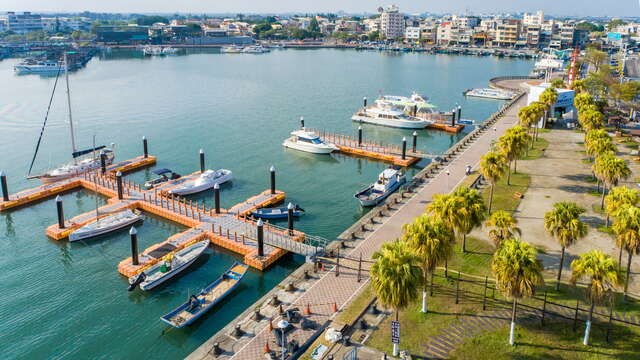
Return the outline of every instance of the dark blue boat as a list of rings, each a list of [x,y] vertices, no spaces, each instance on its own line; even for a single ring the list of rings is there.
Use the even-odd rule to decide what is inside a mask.
[[[192,296],[184,303],[169,313],[161,317],[162,321],[176,328],[181,328],[191,324],[209,310],[237,287],[248,269],[248,266],[236,261],[222,276],[209,285],[198,294]]]
[[[251,213],[253,217],[265,219],[286,219],[288,216],[288,207],[280,207],[278,208],[265,208],[256,210]],[[293,217],[297,217],[301,216],[304,211],[299,205],[295,205],[293,213]]]

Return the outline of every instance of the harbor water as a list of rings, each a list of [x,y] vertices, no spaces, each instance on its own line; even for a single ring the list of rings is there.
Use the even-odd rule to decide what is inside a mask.
[[[165,167],[186,175],[199,169],[198,149],[205,150],[207,168],[225,168],[234,171],[233,183],[222,186],[221,201],[225,209],[269,187],[269,167],[277,168],[277,188],[287,193],[287,200],[301,205],[307,212],[296,224],[297,229],[332,240],[365,213],[352,194],[373,181],[388,164],[336,154],[323,156],[282,148],[282,141],[299,126],[299,118],[303,115],[307,126],[355,136],[358,126],[349,119],[367,96],[370,105],[379,94],[409,95],[413,90],[427,95],[440,110],[449,110],[458,104],[463,107],[463,118],[483,121],[504,102],[465,98],[461,93],[468,88],[485,87],[490,77],[528,74],[531,61],[465,56],[387,53],[330,49],[304,50],[278,50],[264,55],[222,54],[217,50],[190,50],[177,56],[146,58],[135,49],[106,52],[70,76],[73,116],[80,148],[91,148],[94,136],[98,144],[116,143],[116,161],[142,154],[141,136],[148,137],[150,153],[159,157],[156,167],[127,175],[127,179],[140,183],[152,177],[151,170]],[[240,257],[215,247],[180,276],[151,292],[126,292],[127,282],[117,271],[117,263],[131,254],[126,230],[73,244],[46,238],[44,229],[57,221],[53,199],[0,214],[0,357],[5,359],[92,358],[113,359],[136,358],[172,359],[184,357],[274,286],[304,261],[300,256],[288,255],[264,272],[250,270],[237,290],[190,328],[172,329],[158,319],[216,278]],[[6,59],[0,65],[0,169],[8,175],[10,193],[38,185],[35,181],[25,179],[56,77],[14,75],[12,68],[20,59]],[[63,80],[59,80],[34,173],[69,160],[71,151]],[[140,250],[161,241],[185,228],[150,215],[137,227]],[[455,135],[429,130],[418,130],[418,148],[428,153],[441,154],[469,131]],[[84,190],[62,195],[67,218],[92,210],[107,200]],[[363,125],[364,138],[400,145],[404,136],[410,143],[412,131]],[[212,191],[189,198],[213,204]],[[426,165],[424,161],[408,171],[410,176]]]

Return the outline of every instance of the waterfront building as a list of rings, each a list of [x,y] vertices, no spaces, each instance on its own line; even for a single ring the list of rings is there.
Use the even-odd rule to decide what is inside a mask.
[[[380,31],[380,19],[378,18],[368,18],[363,21],[364,27],[366,32],[368,33],[378,31]]]
[[[523,16],[523,24],[526,25],[535,25],[542,26],[545,20],[544,19],[544,12],[541,10],[534,13],[533,14],[525,13]]]
[[[380,17],[380,30],[384,36],[388,39],[394,39],[400,37],[404,35],[405,26],[404,15],[399,12],[399,8],[395,5],[391,5],[384,9]]]
[[[560,27],[560,31],[559,35],[561,44],[561,48],[568,48],[576,46],[577,40],[575,25],[576,24],[572,23],[564,22]]]
[[[34,31],[39,31],[43,30],[42,21],[41,15],[37,14],[31,14],[31,12],[24,12],[21,14],[17,14],[14,12],[8,12],[6,18],[7,25],[7,29],[14,32],[18,34],[23,34]]]
[[[90,23],[87,19],[83,18],[79,18],[55,17],[44,17],[41,19],[43,30],[51,32],[68,31],[77,31],[75,30],[88,31],[90,28]]]
[[[576,110],[574,106],[574,91],[569,89],[556,89],[558,95],[556,103],[551,106],[550,113],[553,117],[571,112],[575,114]],[[530,90],[527,99],[527,104],[529,105],[534,102],[538,101],[542,93],[547,89],[551,87],[551,83],[542,83],[542,84],[530,86]],[[539,126],[545,125],[540,123]]]
[[[526,46],[536,48],[540,46],[541,40],[541,25],[524,25],[523,38]]]
[[[413,41],[419,41],[421,38],[421,28],[419,27],[415,27],[411,26],[413,27],[406,27],[404,36],[406,40]]]
[[[2,18],[0,18],[0,32],[3,32],[7,30],[7,27],[6,20]]]
[[[522,24],[520,20],[516,19],[506,19],[501,22],[497,27],[495,41],[499,46],[504,47],[511,47],[515,46],[519,38],[521,32],[521,28]]]
[[[469,16],[457,17],[459,16],[455,16],[453,17],[453,21],[459,28],[468,29],[472,29],[476,27],[480,24],[480,19],[479,17]]]
[[[437,42],[437,33],[438,27],[435,25],[421,25],[420,28],[420,39],[424,42],[428,44],[436,44]]]
[[[129,26],[124,28],[120,26],[101,26],[96,28],[96,33],[97,41],[108,43],[142,43],[148,41],[149,37],[148,28],[143,26]]]

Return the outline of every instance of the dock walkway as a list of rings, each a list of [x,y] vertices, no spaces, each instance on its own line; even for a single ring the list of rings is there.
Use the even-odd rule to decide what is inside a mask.
[[[402,234],[402,226],[423,213],[426,205],[434,195],[449,192],[453,189],[466,177],[465,170],[467,165],[477,168],[481,156],[489,150],[492,143],[508,129],[517,123],[517,110],[526,104],[526,97],[522,97],[495,122],[495,131],[488,129],[482,133],[461,152],[454,156],[445,168],[449,174],[441,170],[430,177],[427,185],[418,190],[416,194],[399,207],[391,216],[385,217],[382,223],[361,242],[355,247],[345,251],[344,256],[354,258],[362,255],[363,259],[370,260],[374,252],[378,250],[383,243],[396,239]],[[335,271],[326,272],[309,288],[302,292],[286,307],[300,307],[304,304],[334,304],[339,310],[347,305],[362,289],[368,281],[358,282],[353,270],[340,270],[340,276],[336,276]],[[279,347],[275,343],[267,322],[260,322],[242,343],[238,343],[231,349],[225,349],[221,355],[216,356],[212,355],[213,338],[205,342],[186,359],[223,359],[250,360],[263,358],[265,344],[269,344],[272,350],[278,351]],[[312,314],[304,317],[318,324],[322,324],[333,317],[334,313],[331,306],[314,306]],[[286,335],[288,340],[295,340],[300,344],[306,343],[316,332],[312,329],[303,329],[297,326]],[[274,324],[279,321],[280,316],[276,315],[271,319]],[[366,281],[368,274],[363,274]]]

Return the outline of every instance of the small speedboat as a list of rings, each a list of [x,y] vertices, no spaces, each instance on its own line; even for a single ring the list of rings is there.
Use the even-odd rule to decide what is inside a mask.
[[[185,269],[194,262],[197,258],[203,254],[209,244],[208,239],[193,244],[175,252],[167,254],[162,260],[136,275],[129,278],[129,292],[136,288],[139,284],[140,289],[145,291],[150,290],[165,282]]]
[[[188,195],[204,191],[213,188],[216,184],[221,185],[226,182],[231,181],[233,177],[231,170],[221,169],[218,170],[207,170],[194,179],[185,181],[178,186],[168,191],[169,193],[177,195]]]
[[[99,216],[93,221],[83,226],[72,232],[69,236],[69,241],[71,242],[80,240],[101,235],[127,227],[143,219],[143,215],[139,212],[130,210],[126,210],[104,216]]]
[[[152,171],[155,174],[159,176],[154,179],[147,181],[144,185],[146,189],[153,189],[157,185],[171,180],[175,180],[180,178],[181,176],[174,172],[169,169],[164,168]]]
[[[377,205],[406,182],[406,177],[400,170],[389,168],[380,173],[377,181],[357,193],[353,196],[359,201],[362,206],[373,206]]]
[[[236,262],[223,275],[205,288],[197,295],[191,295],[187,301],[167,314],[161,317],[162,321],[176,328],[181,328],[189,325],[200,317],[234,290],[238,286],[248,269],[249,266]]]
[[[252,212],[251,215],[257,218],[268,219],[283,219],[288,217],[288,207],[279,207],[277,208],[266,208],[258,209]],[[306,211],[299,206],[300,205],[295,205],[293,213],[293,217],[298,217],[302,215]]]
[[[328,154],[339,149],[335,144],[321,140],[319,136],[315,133],[310,131],[306,131],[305,128],[291,132],[292,136],[284,140],[283,146],[298,150],[318,154]]]

